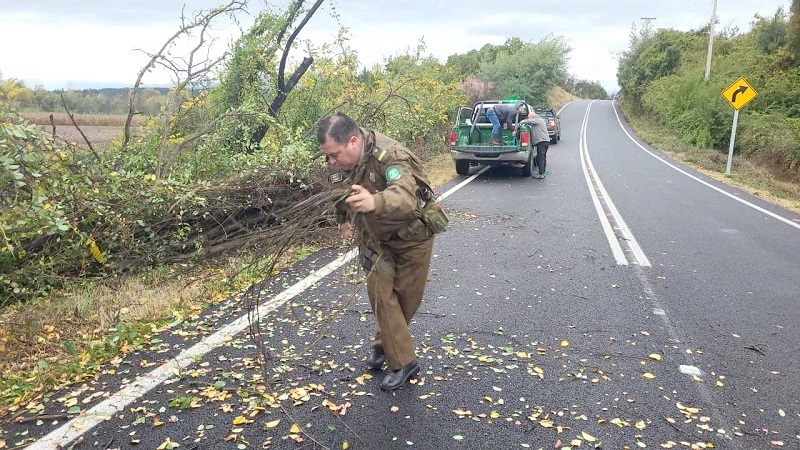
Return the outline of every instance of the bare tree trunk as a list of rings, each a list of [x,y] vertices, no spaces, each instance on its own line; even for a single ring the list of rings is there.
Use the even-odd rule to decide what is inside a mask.
[[[299,33],[322,4],[324,0],[317,0],[306,14],[302,21],[290,36],[285,44],[279,68],[277,79],[278,87],[278,93],[270,105],[268,112],[269,116],[275,118],[286,99],[290,91],[294,88],[313,62],[313,57],[304,57],[303,61],[295,70],[287,82],[285,76],[286,63],[291,46]],[[262,123],[251,137],[251,144],[247,151],[251,153],[264,137],[269,127],[269,123]],[[296,13],[303,4],[303,0],[297,0],[293,6],[292,15]],[[285,29],[279,33],[276,43],[279,44],[285,31]]]

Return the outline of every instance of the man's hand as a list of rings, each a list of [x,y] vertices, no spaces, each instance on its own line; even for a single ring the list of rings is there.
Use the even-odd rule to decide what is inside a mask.
[[[351,193],[345,200],[352,211],[363,213],[368,213],[375,210],[375,197],[367,189],[362,186],[355,184],[351,186]]]
[[[339,230],[341,235],[344,239],[352,239],[353,237],[353,227],[351,223],[347,222],[346,223],[342,223],[338,225]]]

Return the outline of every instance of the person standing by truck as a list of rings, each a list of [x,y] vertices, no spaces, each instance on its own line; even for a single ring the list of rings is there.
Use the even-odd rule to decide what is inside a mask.
[[[531,142],[536,146],[536,161],[538,168],[538,173],[534,172],[530,177],[537,179],[544,179],[546,175],[546,156],[550,143],[550,138],[548,134],[547,125],[544,119],[540,116],[531,108],[525,120],[520,121],[519,125],[526,124],[531,125]]]
[[[492,124],[491,137],[489,141],[489,145],[502,145],[502,130],[511,128],[516,114],[524,112],[524,103],[520,101],[514,105],[501,103],[491,106],[486,109],[486,116]]]

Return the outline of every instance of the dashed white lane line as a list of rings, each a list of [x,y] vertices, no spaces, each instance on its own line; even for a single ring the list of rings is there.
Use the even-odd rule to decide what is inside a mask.
[[[703,373],[698,367],[690,365],[679,365],[679,368],[680,372],[689,375],[698,376],[698,377],[703,375]]]

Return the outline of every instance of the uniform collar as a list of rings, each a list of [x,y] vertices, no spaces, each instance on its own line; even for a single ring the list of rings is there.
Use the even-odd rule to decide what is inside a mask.
[[[374,131],[364,128],[360,128],[360,132],[362,137],[363,147],[362,145],[361,155],[357,167],[367,162],[371,153],[374,148],[375,144],[375,138]]]

